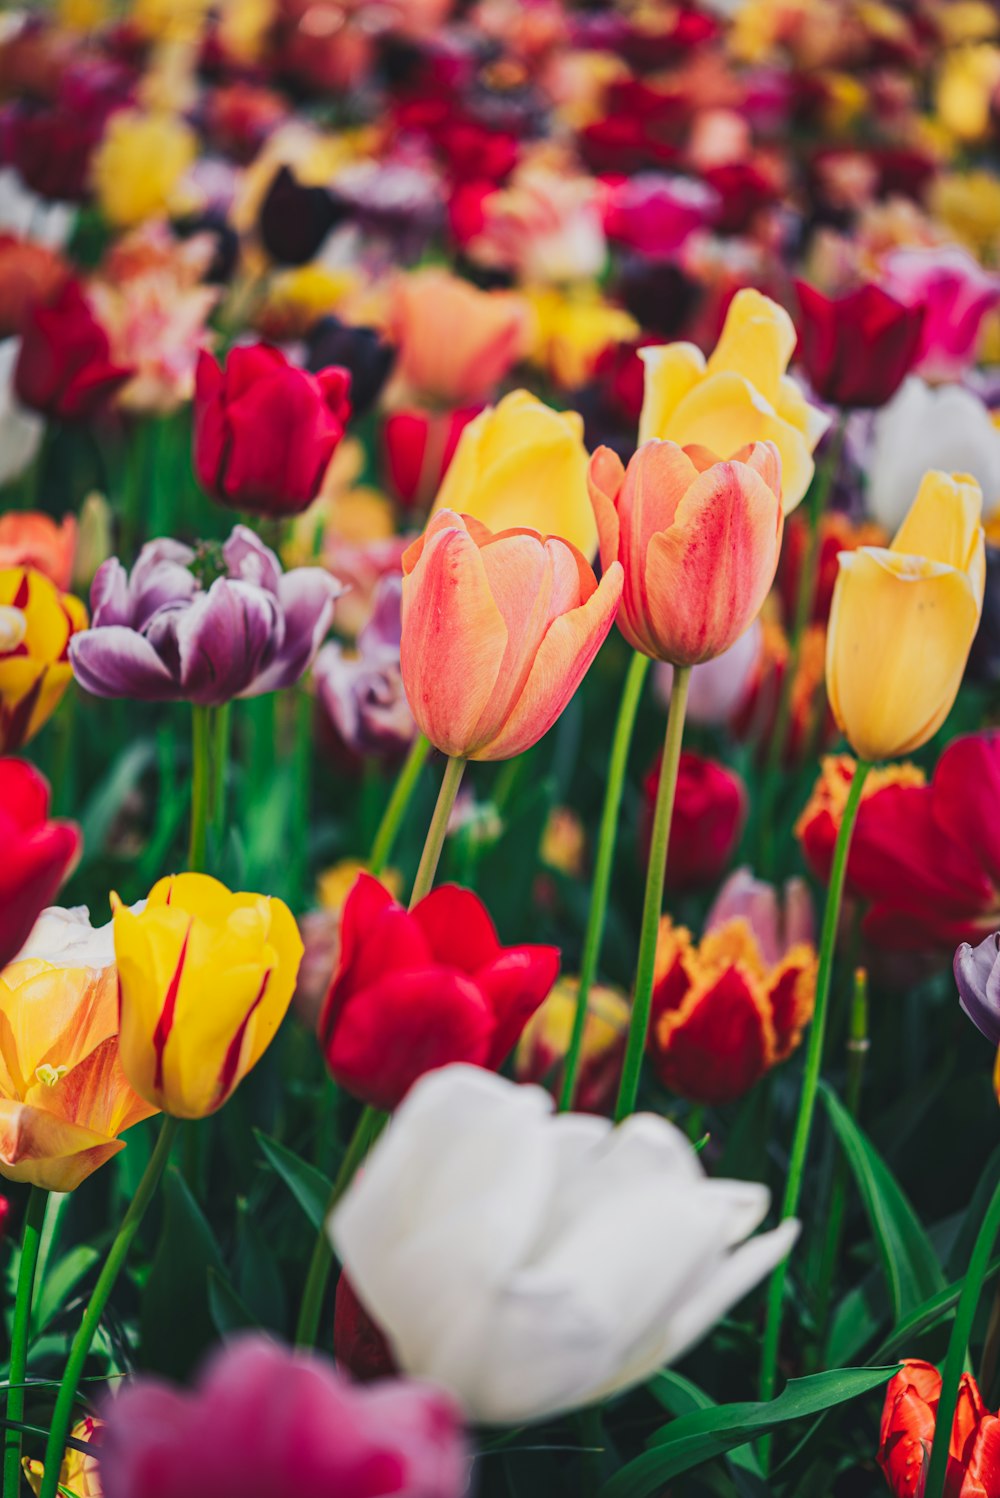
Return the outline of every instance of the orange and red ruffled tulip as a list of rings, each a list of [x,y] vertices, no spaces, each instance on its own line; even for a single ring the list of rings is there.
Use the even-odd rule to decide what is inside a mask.
[[[533,745],[555,722],[571,698],[611,627],[621,597],[622,567],[611,559],[599,585],[586,559],[569,542],[528,530],[492,532],[470,517],[443,510],[433,516],[425,532],[404,554],[401,667],[407,698],[417,724],[437,748],[452,756],[483,760],[511,759]]]
[[[606,571],[618,559],[625,573],[618,625],[630,644],[648,656],[686,667],[718,656],[746,631],[759,611],[775,577],[782,535],[781,462],[773,442],[756,442],[724,462],[703,447],[682,448],[670,441],[649,441],[638,450],[625,470],[617,454],[603,446],[594,453],[589,470],[590,494],[599,530],[601,561]]]
[[[893,1498],[920,1498],[924,1489],[934,1439],[942,1378],[936,1367],[922,1360],[908,1359],[888,1384],[882,1415],[877,1459]],[[968,1373],[962,1375],[950,1438],[943,1498],[991,1498],[1000,1491],[1000,1416],[987,1411],[975,1379]]]

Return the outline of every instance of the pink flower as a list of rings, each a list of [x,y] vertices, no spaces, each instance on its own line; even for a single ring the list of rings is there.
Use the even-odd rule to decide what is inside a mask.
[[[1000,302],[1000,278],[984,270],[971,254],[955,244],[938,247],[903,248],[890,253],[883,262],[883,288],[906,305],[925,307],[922,339],[914,372],[934,382],[955,381],[977,358],[982,322],[988,312]]]
[[[140,1378],[105,1407],[106,1430],[99,1461],[104,1498],[268,1498],[281,1494],[336,1494],[338,1498],[460,1498],[467,1485],[467,1461],[456,1405],[444,1392],[406,1380],[390,1380],[371,1387],[356,1387],[325,1360],[311,1353],[293,1353],[258,1334],[234,1339],[210,1360],[193,1392],[187,1393],[152,1378]]]

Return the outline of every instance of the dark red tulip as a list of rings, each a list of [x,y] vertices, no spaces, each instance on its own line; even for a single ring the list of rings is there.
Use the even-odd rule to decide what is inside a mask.
[[[797,282],[799,355],[814,390],[821,399],[843,408],[882,407],[896,392],[918,356],[924,319],[923,307],[908,307],[874,283],[867,283],[844,296],[832,299],[805,282]]]
[[[747,789],[740,777],[719,762],[685,750],[680,759],[666,870],[666,888],[680,890],[714,883],[727,868],[736,850],[746,816]],[[646,824],[650,827],[660,778],[660,765],[658,760],[644,781]]]
[[[342,1272],[336,1287],[334,1319],[334,1354],[338,1366],[347,1371],[359,1382],[368,1382],[392,1376],[398,1369],[383,1333],[360,1302],[346,1273]]]
[[[78,282],[69,281],[53,302],[32,308],[25,321],[22,342],[15,369],[14,382],[16,393],[23,404],[48,416],[68,421],[91,419],[133,372],[112,362],[108,335],[93,313]]]
[[[74,822],[48,820],[49,788],[44,778],[27,762],[12,758],[0,758],[0,847],[4,848],[0,868],[0,968],[12,960],[24,945],[40,913],[52,901],[79,854],[81,843],[80,831]]]

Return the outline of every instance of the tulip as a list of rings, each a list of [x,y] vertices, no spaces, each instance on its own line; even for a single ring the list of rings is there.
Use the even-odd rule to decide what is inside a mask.
[[[20,567],[33,569],[47,577],[62,593],[71,586],[78,525],[74,516],[68,515],[59,523],[40,511],[11,511],[0,515],[0,570]]]
[[[954,384],[933,388],[913,375],[905,381],[895,398],[876,415],[866,503],[873,518],[890,533],[899,526],[926,471],[933,470],[970,473],[983,491],[985,513],[988,518],[1000,503],[1000,435],[984,402],[972,391]]]
[[[71,670],[85,690],[102,697],[132,697],[145,701],[190,701],[203,706],[220,706],[235,697],[255,696],[291,685],[308,669],[329,627],[341,584],[321,567],[282,571],[276,556],[246,527],[237,525],[221,548],[205,543],[198,550],[165,538],[145,545],[129,575],[115,557],[100,566],[91,589],[92,627],[76,636],[70,645]]]
[[[51,300],[58,294],[70,274],[69,265],[57,249],[29,238],[22,239],[12,234],[0,233],[0,337],[6,338],[21,331],[26,313],[33,307]]]
[[[877,1460],[894,1498],[917,1498],[924,1490],[935,1432],[943,1377],[933,1365],[917,1359],[905,1359],[901,1370],[888,1383],[883,1409]],[[949,1451],[943,1498],[987,1498],[1000,1488],[1000,1417],[986,1411],[976,1380],[968,1373],[962,1375],[949,1443]]]
[[[114,968],[68,967],[33,958],[9,964],[0,974],[0,1012],[10,1043],[0,1066],[0,1175],[54,1191],[71,1191],[124,1146],[117,1136],[157,1110],[137,1095],[126,1078],[119,1049],[118,986]]]
[[[336,1493],[338,1498],[460,1498],[467,1488],[468,1464],[457,1408],[443,1392],[397,1379],[370,1389],[356,1387],[327,1361],[310,1352],[289,1351],[260,1334],[243,1334],[217,1352],[201,1372],[196,1388],[188,1394],[150,1377],[140,1377],[104,1406],[100,1470],[105,1498],[192,1498],[201,1493],[217,1498],[253,1498],[290,1493]]]
[[[530,310],[519,295],[500,291],[483,291],[442,269],[429,267],[399,277],[394,284],[387,332],[398,348],[397,376],[403,383],[408,399],[451,407],[485,401],[527,348]]]
[[[587,495],[587,453],[583,443],[583,420],[576,412],[556,412],[524,390],[517,390],[477,416],[463,432],[436,498],[434,512],[449,509],[471,516],[495,532],[527,527],[564,539],[590,559],[596,550],[597,532]]]
[[[501,947],[486,908],[471,891],[442,885],[406,911],[376,879],[362,873],[344,905],[339,958],[319,1022],[319,1036],[330,1072],[340,1085],[377,1108],[394,1109],[419,1077],[429,1070],[460,1061],[497,1069],[514,1047],[526,1022],[549,993],[558,975],[559,951],[552,947]]]
[[[853,523],[842,511],[826,511],[819,518],[816,528],[815,576],[809,617],[813,622],[825,625],[828,620],[839,567],[839,554],[863,546],[884,546],[888,538],[881,526],[869,522]],[[811,526],[801,510],[786,525],[777,580],[784,620],[794,625],[803,567],[808,565]]]
[[[314,668],[317,697],[341,742],[359,756],[395,757],[411,743],[417,730],[403,691],[399,654],[401,623],[402,580],[396,575],[385,575],[377,586],[372,615],[358,637],[356,653],[350,655],[337,643],[326,644],[317,657]]]
[[[83,604],[72,594],[61,594],[42,573],[23,567],[0,569],[0,612],[5,627],[0,627],[0,754],[16,749],[30,740],[55,711],[72,677],[67,652],[72,637],[86,627],[87,617]]]
[[[424,510],[431,504],[443,484],[463,432],[480,412],[480,406],[468,406],[445,412],[431,412],[416,408],[396,410],[386,416],[382,429],[383,463],[387,485],[404,508]]]
[[[882,407],[895,393],[917,359],[924,322],[924,307],[908,305],[872,282],[838,298],[830,298],[804,282],[795,283],[800,307],[799,353],[813,390],[822,400],[844,408]]]
[[[719,726],[725,724],[741,707],[752,690],[761,647],[762,623],[757,619],[735,642],[718,656],[692,669],[687,704],[687,716],[692,723],[701,726]],[[654,688],[661,702],[668,706],[672,692],[674,674],[672,665],[661,663],[654,668]]]
[[[353,416],[361,417],[374,405],[392,370],[396,357],[396,351],[375,328],[352,326],[329,314],[313,325],[308,337],[308,369],[315,374],[331,365],[346,369],[350,375],[350,396]]]
[[[347,205],[333,192],[322,186],[300,184],[288,164],[282,164],[274,175],[261,204],[259,218],[260,239],[270,258],[282,266],[301,266],[313,261],[330,232],[347,218]]]
[[[816,407],[810,406],[796,384],[785,373],[797,339],[788,313],[757,291],[746,288],[733,297],[717,346],[707,361],[693,344],[675,343],[641,352],[646,368],[646,390],[639,430],[640,444],[654,438],[667,439],[682,446],[695,445],[727,457],[750,444],[771,441],[780,454],[784,512],[793,511],[806,493],[814,472],[812,453],[830,422]]]
[[[113,360],[107,331],[98,321],[78,282],[69,281],[52,304],[37,306],[27,315],[14,374],[14,389],[22,404],[47,416],[65,421],[89,421],[133,374],[132,369]]]
[[[60,1470],[59,1483],[61,1488],[73,1494],[75,1498],[107,1498],[102,1486],[98,1454],[103,1436],[103,1423],[87,1415],[73,1427],[71,1434],[73,1440],[94,1449],[85,1453],[77,1447],[67,1448]],[[42,1462],[25,1458],[23,1463],[24,1473],[33,1492],[39,1495],[45,1467]]]
[[[1000,1047],[1000,944],[996,931],[974,947],[963,942],[954,953],[954,975],[959,994],[961,1006],[969,1018],[994,1046]]]
[[[567,541],[521,529],[494,534],[478,521],[442,509],[433,516],[424,534],[404,554],[401,666],[408,702],[419,727],[435,746],[452,757],[493,760],[515,757],[538,741],[563,711],[608,633],[621,596],[622,567],[611,560],[599,585],[583,556]]]
[[[274,516],[299,513],[315,498],[350,415],[349,374],[336,366],[312,375],[290,364],[279,350],[262,344],[232,348],[222,368],[209,354],[202,352],[197,363],[194,405],[194,467],[200,483],[213,497],[229,507]]]
[[[915,373],[936,382],[959,379],[976,360],[984,318],[1000,301],[1000,277],[985,271],[968,251],[956,245],[897,249],[884,258],[882,269],[886,290],[907,305],[923,311],[923,325]]]
[[[868,761],[908,754],[928,741],[945,721],[957,694],[981,612],[985,579],[984,537],[980,519],[982,495],[978,485],[967,475],[926,474],[911,509],[888,549],[865,547],[842,554],[830,616],[827,645],[827,686],[830,705],[838,726],[859,756]]]
[[[87,967],[99,970],[115,966],[113,923],[110,919],[104,926],[94,928],[91,922],[89,909],[85,906],[67,907],[50,906],[43,909],[32,927],[27,939],[17,954],[19,960],[41,959],[57,967]]]
[[[620,990],[593,984],[588,993],[578,1075],[574,1092],[574,1106],[579,1112],[609,1114],[613,1107],[625,1046],[630,1010],[629,1002]],[[562,1091],[564,1062],[569,1051],[579,988],[578,979],[561,978],[524,1028],[515,1056],[515,1075],[520,1083],[534,1082],[544,1085],[556,1099]]]
[[[780,460],[773,442],[755,443],[724,463],[702,448],[683,449],[671,441],[650,441],[641,446],[625,470],[618,456],[606,448],[597,449],[590,463],[589,488],[599,530],[602,566],[607,570],[618,560],[624,569],[624,586],[617,624],[630,644],[646,655],[686,667],[722,654],[748,629],[760,610],[776,573],[783,526]]]
[[[735,852],[745,822],[748,800],[746,786],[740,777],[716,761],[685,750],[680,758],[666,867],[666,889],[681,890],[714,883],[726,868]],[[659,757],[643,782],[643,822],[647,847],[660,780],[661,768]]]
[[[596,1116],[552,1114],[552,1099],[538,1087],[520,1086],[477,1068],[453,1065],[418,1081],[374,1147],[327,1224],[334,1247],[361,1303],[384,1333],[398,1367],[454,1391],[471,1421],[517,1426],[600,1401],[640,1383],[692,1346],[786,1254],[798,1231],[792,1220],[771,1233],[743,1242],[767,1213],[769,1193],[762,1185],[705,1178],[695,1151],[675,1127],[653,1114],[630,1118],[617,1128]]]
[[[739,741],[753,744],[761,757],[778,746],[773,745],[787,673],[793,673],[788,689],[788,703],[781,763],[793,766],[814,758],[816,750],[838,734],[826,700],[825,681],[826,630],[822,624],[808,624],[800,635],[796,659],[788,637],[779,624],[768,620],[759,634],[757,652],[743,698],[727,723],[730,733]]]
[[[96,198],[106,218],[115,226],[130,226],[164,214],[169,208],[180,179],[196,159],[197,141],[193,131],[181,120],[163,113],[145,113],[139,110],[129,109],[115,112],[108,122],[101,142],[95,151],[91,167],[91,176]]]
[[[151,890],[143,910],[135,913],[113,897],[115,951],[119,977],[122,1065],[134,1089],[149,1102],[178,1118],[199,1118],[217,1110],[261,1057],[280,1025],[291,999],[303,947],[291,912],[280,900],[250,893],[233,893],[214,879],[199,873],[162,878]]]
[[[20,342],[10,337],[0,342],[0,486],[5,486],[20,477],[37,457],[45,426],[42,416],[27,410],[19,403],[13,383]]]
[[[358,1300],[346,1274],[341,1273],[338,1280],[335,1298],[333,1349],[338,1366],[351,1374],[354,1379],[362,1383],[392,1376],[398,1372],[384,1337]]]
[[[18,759],[0,757],[0,845],[4,849],[0,868],[0,969],[21,951],[43,909],[49,904],[80,854],[81,834],[75,823],[48,820],[49,790],[46,780],[30,765]]]

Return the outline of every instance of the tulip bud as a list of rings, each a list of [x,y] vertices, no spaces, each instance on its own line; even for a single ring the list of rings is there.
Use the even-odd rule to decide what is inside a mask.
[[[151,890],[144,909],[136,914],[113,896],[115,950],[120,984],[122,1065],[135,1090],[154,1105],[177,1117],[199,1118],[218,1110],[263,1054],[280,1025],[291,1000],[303,947],[293,916],[281,900],[250,893],[233,893],[209,876],[191,873],[163,878]]]
[[[746,817],[748,800],[746,786],[739,776],[718,762],[686,750],[680,757],[666,868],[666,888],[673,890],[684,890],[713,883],[724,871],[736,850]],[[643,782],[643,832],[647,850],[662,766],[659,757]]]

